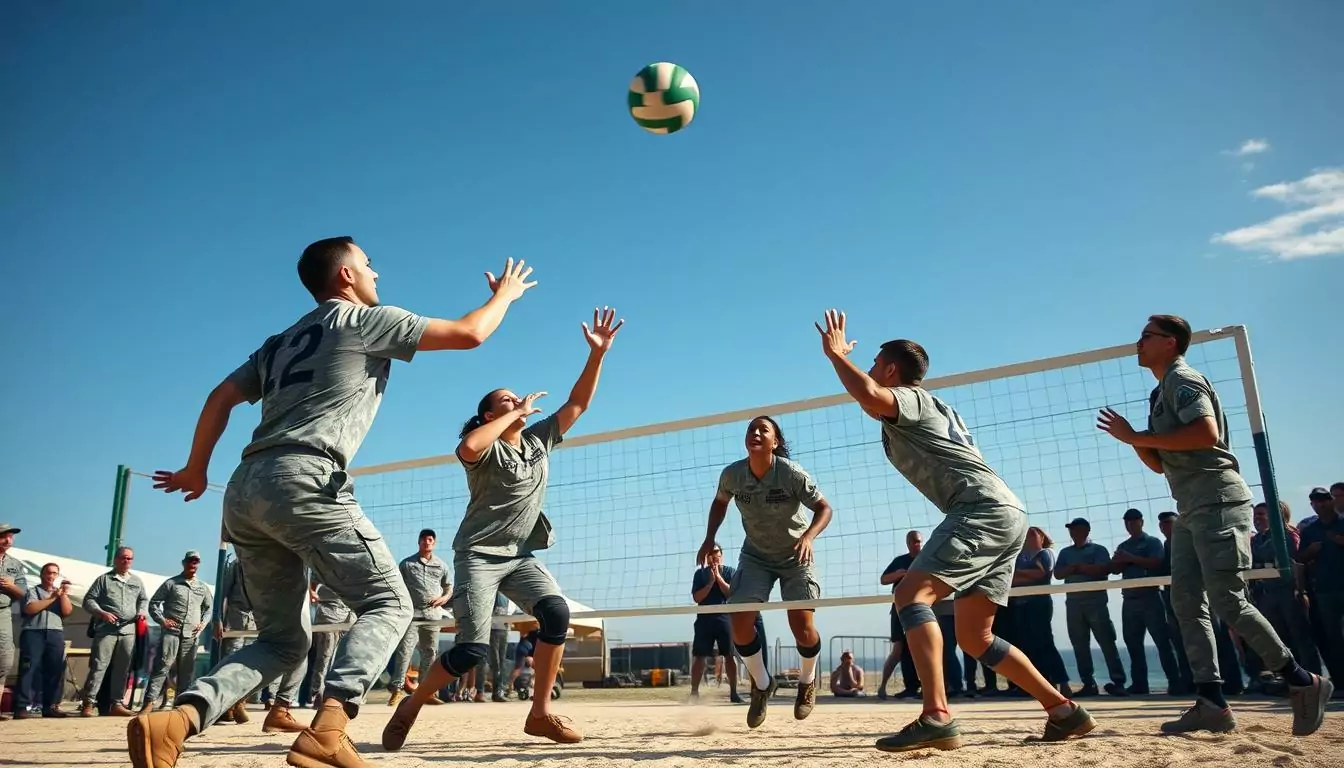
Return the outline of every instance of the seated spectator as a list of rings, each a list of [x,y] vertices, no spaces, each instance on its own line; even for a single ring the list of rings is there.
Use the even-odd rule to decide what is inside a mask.
[[[854,663],[851,649],[845,649],[842,653],[840,663],[831,675],[830,688],[832,695],[839,697],[858,697],[864,695],[863,669]]]

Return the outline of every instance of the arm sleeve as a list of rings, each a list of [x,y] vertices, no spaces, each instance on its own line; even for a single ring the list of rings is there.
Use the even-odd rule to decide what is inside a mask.
[[[200,613],[201,615],[200,623],[208,625],[212,618],[213,597],[209,588],[206,588],[202,600]]]
[[[239,391],[250,404],[255,404],[262,396],[262,383],[260,371],[256,361],[256,353],[226,377]]]
[[[143,613],[147,613],[148,603],[148,596],[144,587],[143,583],[139,583],[139,591],[137,601],[137,614]]]
[[[106,576],[98,576],[94,581],[86,593],[81,606],[86,612],[92,615],[96,615],[103,612],[102,606],[98,602],[105,592]]]
[[[924,417],[921,398],[915,388],[905,387],[894,387],[890,389],[894,397],[897,409],[897,415],[894,421],[897,426],[906,427],[919,423]]]
[[[530,435],[538,439],[543,444],[544,450],[548,453],[557,445],[563,442],[563,437],[555,414],[552,414],[525,428],[524,434]]]
[[[375,357],[410,361],[416,352],[418,345],[428,323],[428,319],[394,306],[382,305],[361,309],[358,325],[366,353]]]
[[[1185,425],[1207,416],[1216,416],[1207,384],[1201,377],[1183,375],[1174,381],[1175,391],[1173,395],[1175,413],[1181,424]]]
[[[730,501],[733,497],[732,485],[730,467],[726,467],[721,472],[715,496],[715,500],[725,502]]]
[[[149,616],[157,623],[162,625],[164,620],[164,604],[172,584],[171,580],[167,580],[158,588],[150,600],[149,605]]]
[[[803,505],[810,509],[815,509],[818,503],[823,499],[823,495],[818,488],[815,482],[808,472],[798,465],[793,464],[793,490],[796,496]]]

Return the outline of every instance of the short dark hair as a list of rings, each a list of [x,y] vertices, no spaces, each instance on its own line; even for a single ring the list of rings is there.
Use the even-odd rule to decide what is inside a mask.
[[[417,538],[418,539],[423,538],[427,536],[431,537],[437,540],[436,532],[432,529],[427,528],[421,530]]]
[[[927,353],[921,345],[913,341],[902,339],[897,339],[885,343],[881,345],[879,354],[890,363],[896,365],[900,378],[904,384],[913,385],[921,383],[927,373],[929,362]]]
[[[298,274],[303,285],[316,300],[326,294],[332,278],[342,261],[349,254],[355,240],[349,236],[339,236],[316,241],[305,248],[298,262]]]
[[[1330,487],[1331,493],[1337,489],[1344,489],[1344,481],[1343,481],[1333,483]]]
[[[1184,319],[1175,315],[1153,315],[1149,317],[1149,321],[1157,326],[1160,330],[1169,335],[1175,340],[1178,354],[1184,355],[1187,351],[1192,337],[1191,325]]]

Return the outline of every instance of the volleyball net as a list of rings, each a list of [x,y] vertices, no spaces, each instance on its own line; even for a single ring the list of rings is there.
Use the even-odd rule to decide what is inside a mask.
[[[889,464],[882,450],[879,426],[842,394],[567,438],[552,454],[545,510],[555,530],[555,545],[538,554],[574,605],[573,618],[598,619],[888,603],[891,591],[878,582],[887,563],[904,551],[908,531],[930,532],[942,515]],[[1174,507],[1165,478],[1146,469],[1131,449],[1095,427],[1098,409],[1112,407],[1141,429],[1146,423],[1153,376],[1136,364],[1134,342],[1061,356],[929,379],[923,384],[960,412],[987,461],[1024,503],[1031,522],[1067,546],[1066,523],[1079,516],[1091,521],[1091,539],[1112,549],[1127,537],[1121,515],[1130,507],[1143,511],[1155,536],[1157,513]],[[746,455],[745,430],[750,419],[763,414],[775,418],[787,438],[793,458],[810,472],[835,511],[832,522],[813,544],[821,600],[699,607],[691,601],[691,581],[721,469]],[[434,528],[446,551],[469,501],[464,471],[450,454],[353,469],[357,498],[397,556],[415,551],[420,529]],[[1278,498],[1246,329],[1232,326],[1195,333],[1186,359],[1216,387],[1228,421],[1231,447],[1255,496],[1277,506]],[[1013,594],[1056,593],[1170,583],[1164,576],[1147,579],[1017,588]],[[732,565],[744,540],[739,516],[733,506],[716,537]],[[1290,569],[1281,518],[1269,515],[1279,557],[1275,568],[1251,572],[1253,578],[1278,577]]]

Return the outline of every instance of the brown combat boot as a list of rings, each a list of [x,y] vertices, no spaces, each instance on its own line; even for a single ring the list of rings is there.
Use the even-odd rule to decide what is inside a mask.
[[[130,718],[135,716],[135,712],[134,712],[121,703],[117,703],[113,704],[109,712],[110,716]]]
[[[297,733],[304,731],[305,727],[292,716],[288,706],[276,703],[268,712],[262,726],[263,732],[268,733],[282,732]]]
[[[84,703],[79,711],[80,717],[90,718],[97,717],[98,713],[93,703]]]
[[[127,733],[129,754],[133,768],[173,768],[182,752],[191,728],[191,722],[182,708],[139,715],[128,723]]]
[[[309,728],[300,733],[287,755],[286,763],[297,768],[368,768],[369,764],[363,760],[345,731],[349,719],[341,703],[333,700],[323,703]]]

